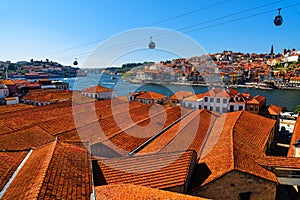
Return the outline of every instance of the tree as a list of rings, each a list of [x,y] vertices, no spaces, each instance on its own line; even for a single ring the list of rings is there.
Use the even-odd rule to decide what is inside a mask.
[[[297,107],[294,112],[298,114],[300,113],[300,104],[298,104]]]
[[[32,64],[34,60],[32,59],[30,61]]]

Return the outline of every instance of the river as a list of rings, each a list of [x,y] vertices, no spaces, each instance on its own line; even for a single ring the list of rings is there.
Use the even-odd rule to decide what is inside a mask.
[[[148,84],[143,85],[139,84],[132,84],[128,82],[124,81],[118,76],[113,76],[106,74],[87,74],[89,75],[84,77],[70,78],[65,78],[61,80],[65,81],[70,83],[70,89],[75,90],[81,90],[88,87],[96,85],[98,83],[106,87],[116,90],[116,94],[119,96],[124,96],[128,95],[128,93],[140,90],[152,91],[163,94],[167,96],[171,96],[174,92],[182,90],[186,90],[195,92],[196,94],[201,93],[206,93],[209,89],[208,87],[198,86],[176,85],[170,85]],[[283,90],[279,89],[269,90],[254,89],[242,88],[235,89],[240,92],[249,92],[252,96],[259,95],[265,96],[267,100],[267,104],[273,104],[277,105],[281,107],[286,107],[290,111],[294,111],[298,104],[300,104],[300,90]]]

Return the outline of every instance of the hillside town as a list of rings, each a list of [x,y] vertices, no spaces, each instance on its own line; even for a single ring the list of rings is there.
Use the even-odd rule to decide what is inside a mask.
[[[173,84],[193,84],[206,85],[207,81],[212,74],[217,73],[224,84],[236,87],[258,87],[262,89],[272,89],[276,88],[295,89],[300,89],[300,59],[299,61],[300,52],[295,49],[289,50],[284,49],[282,53],[274,54],[272,45],[271,53],[255,54],[227,51],[223,51],[222,53],[218,53],[188,58],[181,58],[170,61],[163,61],[150,65],[145,65],[143,69],[139,68],[138,69],[134,68],[125,74],[124,79],[133,82],[141,82],[145,83],[153,82]]]
[[[13,63],[10,61],[0,61],[0,79],[17,79],[23,78],[30,79],[37,79],[50,78],[69,77],[86,76],[86,73],[77,67],[65,66],[60,64],[56,62],[50,61],[47,58],[45,61],[41,60],[39,61],[31,59],[30,61],[19,61],[15,63]]]

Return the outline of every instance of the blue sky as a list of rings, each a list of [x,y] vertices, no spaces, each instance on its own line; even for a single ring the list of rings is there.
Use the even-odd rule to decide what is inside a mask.
[[[150,27],[157,27],[178,30],[200,44],[207,52],[212,53],[229,50],[252,53],[269,52],[273,43],[275,52],[281,52],[283,48],[295,48],[300,50],[300,0],[263,1],[259,0],[214,0],[208,1],[192,0],[188,1],[170,0],[160,1],[162,0],[143,1],[139,0],[109,1],[92,0],[88,1],[60,0],[25,0],[0,0],[0,24],[1,28],[0,47],[0,60],[9,60],[13,61],[34,59],[39,60],[47,58],[70,65],[76,56],[82,63],[87,55],[97,47],[101,41],[122,32],[137,28]],[[277,27],[272,23],[279,7],[283,8],[281,12],[284,19],[283,26]],[[88,44],[77,48],[72,48],[82,44]],[[286,8],[285,7],[298,3],[298,5]],[[266,4],[271,5],[255,9]],[[241,14],[233,14],[241,11]],[[204,22],[215,20],[208,23]],[[188,26],[192,28],[183,28]],[[251,15],[257,16],[247,17]],[[71,50],[63,51],[71,48]],[[269,13],[261,14],[270,11]]]

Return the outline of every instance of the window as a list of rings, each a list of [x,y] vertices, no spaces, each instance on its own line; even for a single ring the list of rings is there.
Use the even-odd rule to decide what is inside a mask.
[[[234,110],[234,105],[230,105],[230,112],[233,112]]]
[[[199,105],[199,109],[203,108],[201,107],[203,106]]]
[[[220,98],[217,98],[216,101],[218,103],[220,103]]]
[[[220,112],[220,107],[216,107],[216,112]]]
[[[214,98],[210,98],[210,102],[214,102]]]
[[[211,105],[210,108],[211,112],[213,109],[213,107]]]
[[[208,97],[205,97],[204,100],[206,102],[208,102]]]
[[[222,108],[222,113],[224,113],[228,110],[226,108]]]
[[[239,110],[243,110],[243,106],[239,106]]]
[[[207,106],[204,106],[204,109],[207,109]]]
[[[244,193],[239,193],[239,200],[250,200],[251,192],[246,192]]]
[[[226,104],[227,104],[227,99],[223,99],[223,103]]]
[[[250,111],[253,111],[254,109],[254,105],[250,105]]]

